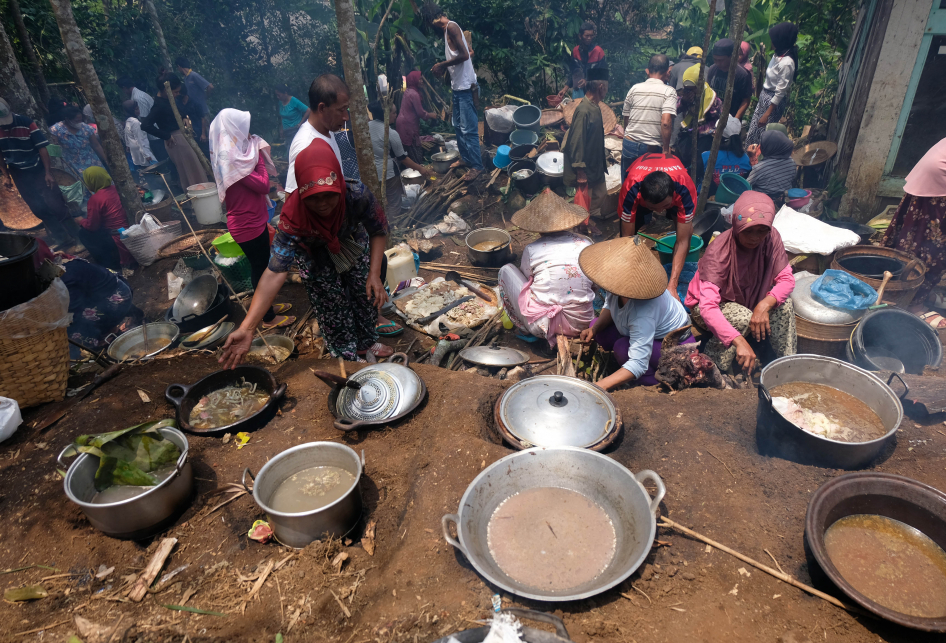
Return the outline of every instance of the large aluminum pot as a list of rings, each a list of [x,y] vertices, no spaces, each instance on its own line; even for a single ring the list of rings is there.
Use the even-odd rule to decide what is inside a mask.
[[[512,239],[506,230],[498,228],[487,227],[471,231],[465,238],[468,256],[473,265],[489,267],[500,267],[512,261],[511,245]],[[488,241],[500,243],[492,250],[487,251],[474,249],[476,245]]]
[[[65,448],[58,458],[59,465],[67,470],[64,486],[67,497],[78,505],[94,528],[112,537],[136,540],[146,538],[160,532],[172,523],[183,511],[193,492],[193,472],[188,457],[188,441],[182,432],[174,428],[167,427],[159,429],[164,438],[173,441],[182,453],[178,459],[175,472],[169,477],[151,489],[131,499],[107,504],[94,504],[90,501],[95,497],[94,477],[99,465],[99,459],[89,454],[80,454],[68,467],[63,460],[64,455],[73,445]]]
[[[903,408],[896,394],[879,378],[867,371],[837,359],[818,355],[802,354],[777,359],[762,370],[758,390],[757,424],[756,435],[759,451],[764,455],[776,456],[805,464],[835,468],[854,469],[866,467],[893,440],[903,418]],[[864,402],[879,416],[887,432],[882,437],[866,442],[844,442],[832,440],[804,431],[786,419],[773,408],[769,389],[790,382],[809,382],[825,385],[849,394]]]
[[[634,474],[616,461],[599,453],[576,447],[531,448],[505,457],[483,470],[469,486],[461,499],[458,514],[443,515],[442,524],[445,539],[462,553],[488,582],[521,597],[544,601],[572,601],[594,596],[623,582],[641,565],[650,551],[656,532],[655,512],[667,490],[657,473],[647,470]],[[595,502],[607,513],[613,524],[617,540],[614,557],[605,571],[583,585],[563,591],[542,591],[523,584],[508,576],[494,560],[488,545],[488,525],[493,514],[504,501],[517,493],[537,487],[555,487],[575,491]],[[651,480],[658,488],[652,499],[642,483]],[[452,538],[449,529],[450,522],[457,526],[457,539]]]
[[[249,468],[244,469],[243,482],[245,488],[247,475],[254,479],[253,497],[258,506],[264,511],[278,541],[290,547],[301,548],[316,540],[326,536],[343,537],[355,527],[362,515],[362,498],[360,486],[363,469],[361,460],[354,450],[344,445],[332,442],[314,442],[295,446],[276,455],[254,477]],[[299,513],[285,513],[274,510],[268,504],[277,488],[289,477],[300,471],[318,466],[333,466],[347,470],[356,478],[353,486],[338,500],[320,509]]]

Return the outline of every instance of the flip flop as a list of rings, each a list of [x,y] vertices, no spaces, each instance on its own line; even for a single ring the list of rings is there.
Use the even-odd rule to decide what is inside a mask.
[[[394,337],[399,335],[404,332],[404,328],[399,325],[396,322],[390,321],[388,323],[376,325],[376,330],[381,337]],[[388,331],[384,329],[393,329]]]
[[[275,314],[280,315],[284,314],[289,311],[292,307],[292,303],[281,303],[279,304],[273,304],[272,308]]]
[[[377,342],[368,349],[363,351],[358,351],[358,356],[365,356],[369,351],[379,358],[384,358],[389,357],[394,354],[394,350],[391,348],[379,342]]]
[[[259,327],[263,330],[268,330],[287,326],[295,322],[296,317],[292,316],[283,316],[277,315],[271,322],[262,322]]]
[[[932,311],[919,315],[919,318],[936,330],[946,329],[946,319],[940,314],[934,311]]]

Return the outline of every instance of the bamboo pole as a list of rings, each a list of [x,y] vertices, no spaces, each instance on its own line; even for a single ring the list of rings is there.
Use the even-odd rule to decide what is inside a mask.
[[[734,45],[730,61],[730,71],[728,75],[725,93],[719,119],[715,131],[708,161],[704,170],[704,177],[695,213],[702,213],[708,199],[711,180],[723,133],[728,121],[736,73],[735,72],[738,63],[742,39],[746,24],[749,6],[749,0],[735,0],[732,5],[734,31],[731,35]]]
[[[858,607],[845,603],[834,597],[798,581],[789,575],[769,567],[709,538],[687,528],[667,518],[661,516],[658,526],[674,529],[684,534],[694,538],[735,557],[752,566],[782,581],[854,614],[874,618],[872,614],[864,611]]]
[[[702,99],[705,88],[706,56],[710,46],[715,15],[715,0],[709,0],[708,16],[703,45],[703,56],[700,63],[700,69],[697,83],[695,104],[692,108],[692,151],[690,167],[691,177],[695,184],[697,180],[697,171],[699,154],[698,150],[699,122],[702,115]]]
[[[208,159],[204,155],[195,140],[187,132],[183,120],[177,107],[175,98],[169,82],[165,80],[164,85],[165,96],[167,97],[174,116],[183,136],[194,152],[210,180],[214,179],[214,174]],[[173,198],[173,194],[169,189],[169,193]],[[181,186],[186,188],[188,186]]]

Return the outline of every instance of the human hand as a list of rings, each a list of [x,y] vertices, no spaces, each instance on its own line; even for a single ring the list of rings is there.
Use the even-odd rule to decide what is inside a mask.
[[[366,290],[369,301],[376,307],[379,312],[387,300],[387,294],[379,277],[374,275],[369,275],[366,284]]]
[[[560,97],[564,97],[568,89],[568,86],[566,85],[558,92],[558,96]]]
[[[593,328],[588,328],[580,332],[579,339],[582,343],[589,343],[593,340],[594,336],[594,332]]]
[[[249,330],[237,329],[228,336],[223,348],[223,353],[218,362],[224,365],[224,370],[230,370],[241,364],[245,356],[249,351],[253,336],[253,332]]]
[[[585,79],[581,79],[577,82],[577,86],[579,89],[583,89],[586,85],[586,81]]]
[[[745,338],[740,336],[733,341],[736,346],[736,361],[747,377],[751,375],[756,359],[756,355]]]
[[[768,121],[768,110],[767,112],[762,114],[758,120],[757,125],[762,126],[767,125]]]
[[[771,333],[769,318],[769,312],[770,308],[767,302],[763,300],[754,308],[750,323],[750,330],[756,341],[761,341],[766,339]]]
[[[675,300],[681,301],[678,292],[678,283],[668,283],[667,290]]]
[[[440,77],[443,73],[444,68],[443,63],[439,62],[435,63],[431,69],[431,71],[434,75]]]
[[[57,185],[56,181],[50,172],[46,172],[45,177],[45,183],[49,189],[54,189]]]

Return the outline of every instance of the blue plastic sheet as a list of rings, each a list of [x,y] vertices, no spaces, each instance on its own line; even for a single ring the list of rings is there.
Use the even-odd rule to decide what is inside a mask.
[[[847,273],[839,270],[828,270],[812,284],[811,289],[812,296],[818,301],[829,306],[849,310],[862,310],[868,308],[876,303],[878,293],[869,285]]]

